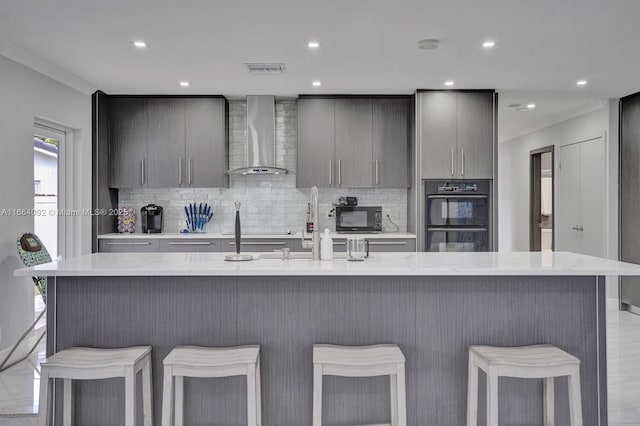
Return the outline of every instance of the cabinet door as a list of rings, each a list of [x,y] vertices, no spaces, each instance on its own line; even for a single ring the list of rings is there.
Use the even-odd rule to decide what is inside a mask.
[[[148,119],[147,124],[147,132],[148,144],[147,149],[148,161],[147,174],[149,188],[167,188],[184,186],[185,178],[185,109],[184,100],[168,98],[153,98],[147,100]]]
[[[109,170],[110,168],[110,188],[135,188],[146,187],[145,165],[147,154],[147,113],[144,100],[135,98],[112,98],[111,103],[111,120]]]
[[[226,101],[222,99],[208,99],[189,99],[185,101],[186,113],[186,162],[185,185],[192,187],[225,187],[228,183],[227,139],[226,124]]]
[[[456,122],[457,108],[456,92],[426,92],[420,94],[420,129],[421,157],[422,161],[421,178],[427,179],[450,178],[454,177],[457,169],[455,160],[456,154],[457,126]]]
[[[298,100],[298,145],[296,179],[298,188],[308,188],[313,186],[324,187],[330,187],[335,186],[334,173],[335,166],[334,161],[334,139],[335,135],[334,110],[334,99],[309,99],[303,98]]]
[[[493,179],[494,139],[494,97],[493,93],[457,93],[457,145],[458,149],[456,153],[457,169],[458,178],[471,179]]]
[[[219,240],[193,239],[184,239],[169,240],[160,240],[160,252],[219,252]]]
[[[416,248],[416,239],[369,239],[369,246],[370,252],[415,252]]]
[[[368,99],[336,99],[335,104],[335,150],[336,172],[336,183],[338,187],[349,188],[368,188],[373,187],[373,168],[372,129],[372,101]]]
[[[372,139],[374,176],[373,183],[375,188],[399,188],[408,187],[410,180],[409,176],[410,168],[408,153],[410,127],[410,102],[406,99],[375,99],[373,103],[373,126]]]
[[[99,247],[99,252],[157,252],[159,248],[158,239],[144,239],[132,238],[130,239],[100,239],[98,243]]]
[[[293,249],[294,244],[292,239],[261,239],[263,238],[255,239],[247,238],[243,237],[241,241],[241,252],[271,252],[275,250],[281,250],[285,248]],[[220,251],[225,252],[236,252],[235,240],[230,240],[220,240]]]

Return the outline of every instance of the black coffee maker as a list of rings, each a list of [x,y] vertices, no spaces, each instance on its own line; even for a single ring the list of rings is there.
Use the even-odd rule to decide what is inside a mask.
[[[142,232],[145,233],[161,233],[163,225],[163,208],[154,204],[149,204],[141,208]]]

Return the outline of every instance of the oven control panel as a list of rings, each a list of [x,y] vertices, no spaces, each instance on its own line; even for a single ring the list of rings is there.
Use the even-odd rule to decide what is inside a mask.
[[[437,193],[469,193],[478,192],[478,184],[474,182],[440,182],[437,186]]]

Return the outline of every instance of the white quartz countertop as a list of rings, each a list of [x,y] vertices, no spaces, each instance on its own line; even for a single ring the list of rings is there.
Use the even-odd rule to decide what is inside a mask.
[[[233,239],[235,234],[229,233],[155,233],[150,234],[138,233],[112,233],[108,234],[99,235],[97,239],[186,239]],[[371,239],[392,239],[397,238],[412,239],[416,239],[416,234],[412,233],[339,233],[331,232],[331,238],[338,239],[342,239],[352,237],[359,237]],[[301,239],[301,231],[293,234],[242,234],[242,240],[261,239]],[[307,238],[311,238],[311,234],[304,234]]]
[[[640,266],[636,265],[566,252],[499,252],[477,253],[386,253],[373,253],[365,261],[353,262],[342,259],[327,261],[315,261],[308,259],[294,259],[286,260],[261,258],[266,253],[253,253],[254,260],[246,262],[224,262],[224,253],[98,253],[16,270],[15,276],[41,275],[46,276],[454,276],[458,275],[475,276],[521,276],[544,275],[551,276],[640,275]]]

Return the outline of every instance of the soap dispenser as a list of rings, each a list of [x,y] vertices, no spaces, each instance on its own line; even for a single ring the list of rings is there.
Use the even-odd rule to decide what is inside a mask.
[[[321,237],[321,257],[320,255],[321,260],[333,260],[333,241],[330,235],[330,230],[326,227]]]

